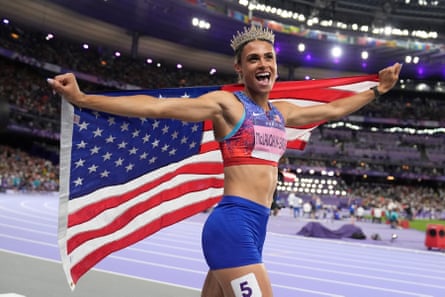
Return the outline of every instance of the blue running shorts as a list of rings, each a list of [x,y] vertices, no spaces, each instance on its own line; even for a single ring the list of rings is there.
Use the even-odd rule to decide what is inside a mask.
[[[202,238],[202,247],[206,261],[211,270],[236,267],[254,264],[262,263],[262,251],[266,233],[267,224],[270,214],[270,209],[262,205],[244,198],[235,196],[224,196],[218,204],[212,211],[203,227]]]

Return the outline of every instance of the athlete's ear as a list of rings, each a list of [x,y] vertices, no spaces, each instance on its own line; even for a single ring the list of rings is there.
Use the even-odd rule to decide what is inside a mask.
[[[238,76],[238,83],[243,83],[243,77],[241,65],[239,63],[235,63],[234,66],[234,68]]]
[[[234,68],[238,75],[241,75],[242,73],[241,65],[239,63],[235,63],[234,66]]]

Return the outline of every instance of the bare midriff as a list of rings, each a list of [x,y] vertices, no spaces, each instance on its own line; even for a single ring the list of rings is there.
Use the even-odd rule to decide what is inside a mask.
[[[232,166],[225,167],[224,172],[225,177],[224,186],[224,195],[229,195],[238,196],[255,202],[269,208],[272,202],[274,192],[277,185],[277,167],[268,165],[238,165]]]

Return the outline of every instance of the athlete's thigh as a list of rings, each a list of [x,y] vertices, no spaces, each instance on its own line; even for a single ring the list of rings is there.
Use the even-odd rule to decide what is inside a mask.
[[[269,277],[264,265],[261,263],[259,264],[255,264],[232,268],[213,270],[213,274],[219,282],[223,290],[225,297],[272,297],[273,295]]]

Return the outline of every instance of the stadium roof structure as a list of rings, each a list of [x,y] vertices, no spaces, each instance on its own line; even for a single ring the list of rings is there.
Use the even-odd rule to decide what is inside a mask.
[[[249,16],[257,23],[265,24],[276,31],[276,46],[280,75],[292,79],[301,79],[305,77],[320,78],[374,72],[397,61],[404,63],[401,77],[422,80],[445,80],[445,3],[441,1],[376,0],[336,1],[327,0],[307,1],[302,0],[274,1],[244,1],[246,5],[255,4],[257,8],[274,5],[289,13],[284,18],[263,9],[250,9],[236,0],[165,0],[161,1],[147,0],[78,0],[74,1],[58,0],[18,0],[1,2],[0,17],[19,23],[73,39],[93,43],[133,55],[150,58],[174,65],[181,63],[186,69],[207,70],[213,68],[222,73],[233,73],[233,54],[229,43],[234,33],[244,27]],[[438,33],[435,39],[408,36],[378,35],[338,27],[320,26],[309,26],[307,22],[292,18],[291,12],[324,20],[330,19],[343,24],[362,26],[392,26],[411,31],[415,30],[427,32],[434,31]],[[331,59],[329,50],[335,44],[343,49],[343,57]],[[210,29],[202,29],[191,24],[193,18],[210,23]],[[364,62],[360,55],[365,49],[370,57]],[[406,56],[419,59],[417,63],[406,62]],[[298,52],[299,43],[305,43],[305,52]]]

